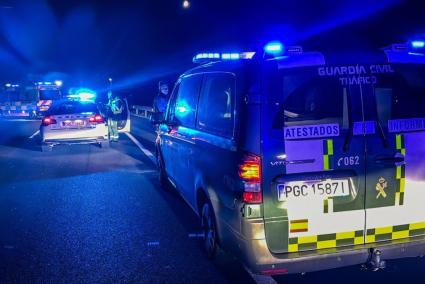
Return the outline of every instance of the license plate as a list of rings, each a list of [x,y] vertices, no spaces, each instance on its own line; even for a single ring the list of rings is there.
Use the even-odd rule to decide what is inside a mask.
[[[278,200],[283,201],[296,198],[321,197],[325,198],[329,197],[346,196],[350,194],[349,187],[349,180],[327,180],[325,181],[303,182],[290,182],[283,184],[278,184]]]
[[[85,124],[83,120],[77,120],[73,121],[66,121],[62,122],[62,126],[65,127],[83,127]]]

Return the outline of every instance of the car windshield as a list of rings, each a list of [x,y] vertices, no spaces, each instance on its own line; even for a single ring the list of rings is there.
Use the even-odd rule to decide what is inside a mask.
[[[98,113],[98,110],[96,104],[92,103],[69,102],[63,102],[58,104],[54,104],[49,111],[49,114],[54,115],[79,114],[93,114]]]

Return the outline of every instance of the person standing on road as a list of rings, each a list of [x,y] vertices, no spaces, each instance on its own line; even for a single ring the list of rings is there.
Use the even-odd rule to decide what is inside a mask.
[[[168,86],[165,82],[161,81],[159,83],[159,91],[157,95],[154,99],[153,106],[153,123],[158,122],[163,120],[164,119],[164,115],[167,107],[169,90]]]
[[[110,90],[108,93],[108,121],[109,139],[110,141],[117,142],[119,138],[118,127],[118,121],[123,111],[123,103],[121,99],[117,96],[114,96]]]

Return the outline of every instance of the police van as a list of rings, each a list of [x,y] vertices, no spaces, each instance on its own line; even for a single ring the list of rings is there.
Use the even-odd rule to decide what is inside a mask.
[[[425,53],[423,41],[414,41],[407,44],[395,44],[371,54],[336,56],[313,52],[304,52],[301,47],[286,47],[279,42],[270,42],[261,52],[237,53],[203,53],[195,56],[193,60],[201,65],[181,75],[172,93],[165,120],[161,122],[157,140],[157,155],[161,182],[165,185],[171,183],[200,217],[204,235],[204,246],[209,257],[216,255],[218,246],[238,257],[253,273],[267,275],[308,272],[366,263],[372,270],[385,267],[385,260],[425,255],[425,139]]]

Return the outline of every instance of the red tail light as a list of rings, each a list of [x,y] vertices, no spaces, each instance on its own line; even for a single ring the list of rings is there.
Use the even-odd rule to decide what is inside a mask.
[[[56,120],[48,116],[46,118],[45,116],[42,120],[42,124],[43,126],[47,126],[52,124],[56,124],[57,123]]]
[[[89,122],[96,123],[104,123],[105,120],[104,120],[103,116],[99,115],[101,114],[97,114],[89,117]]]
[[[263,202],[263,198],[261,186],[261,159],[258,155],[248,154],[243,159],[239,167],[239,176],[242,180],[244,185],[243,202],[253,204],[258,204]]]

